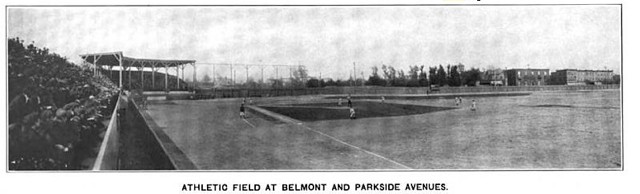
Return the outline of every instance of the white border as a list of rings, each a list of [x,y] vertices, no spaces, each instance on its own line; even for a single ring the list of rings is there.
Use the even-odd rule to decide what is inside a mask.
[[[180,191],[182,184],[191,183],[244,183],[259,184],[274,183],[278,184],[291,183],[396,183],[419,183],[440,182],[445,183],[450,190],[440,193],[640,193],[636,185],[640,177],[638,173],[638,144],[639,140],[637,116],[638,106],[638,93],[634,91],[635,83],[640,83],[634,73],[640,71],[638,40],[640,11],[639,3],[632,1],[526,1],[518,2],[481,0],[479,4],[515,3],[520,4],[544,4],[549,3],[588,4],[592,3],[623,4],[623,84],[625,82],[623,115],[624,139],[624,171],[572,171],[566,172],[562,171],[456,172],[203,172],[176,173],[172,172],[132,173],[123,172],[111,173],[58,173],[6,173],[6,141],[5,133],[0,133],[0,139],[4,139],[0,146],[1,153],[0,193],[188,193]],[[8,0],[2,5],[32,5],[36,4],[49,5],[64,5],[77,4],[90,5],[133,4],[137,5],[160,4],[170,5],[181,4],[213,4],[209,1],[131,1],[123,0],[90,2],[77,0],[55,1],[57,2],[41,1]],[[435,0],[426,2],[422,1],[325,1],[321,2],[313,1],[234,1],[214,2],[225,4],[364,4],[434,3],[439,4],[449,3],[458,4],[463,3],[470,4],[479,2],[466,0],[462,1],[441,1]],[[6,127],[6,68],[0,68],[3,88],[1,121]],[[6,62],[6,46],[1,49],[2,57]],[[4,8],[1,20],[5,20],[6,13]],[[352,190],[350,193],[366,193]],[[217,192],[221,193],[243,193],[241,192]],[[313,193],[331,193],[327,191]]]

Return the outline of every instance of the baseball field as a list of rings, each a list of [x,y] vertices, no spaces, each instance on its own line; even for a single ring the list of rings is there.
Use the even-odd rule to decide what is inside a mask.
[[[593,91],[569,91],[535,92],[525,95],[464,96],[461,104],[456,106],[453,96],[432,97],[406,96],[387,96],[384,102],[377,96],[351,96],[357,119],[349,119],[349,110],[345,96],[314,96],[254,98],[250,107],[268,112],[262,115],[250,110],[247,119],[239,117],[241,99],[151,101],[146,111],[153,119],[198,168],[204,170],[341,170],[406,169],[445,170],[455,169],[472,170],[603,170],[621,168],[621,102],[619,90],[597,90]],[[476,103],[477,111],[469,110],[473,99]],[[337,98],[343,98],[343,104],[339,107]]]

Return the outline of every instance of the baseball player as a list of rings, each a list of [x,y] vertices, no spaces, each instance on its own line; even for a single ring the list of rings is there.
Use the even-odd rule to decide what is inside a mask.
[[[244,104],[245,103],[242,103],[240,109],[240,117],[243,119],[247,118],[246,117],[245,109]]]
[[[476,111],[477,107],[476,102],[475,100],[472,100],[471,109],[471,111]]]
[[[353,107],[350,107],[349,112],[350,110],[350,119],[356,119],[355,110]]]

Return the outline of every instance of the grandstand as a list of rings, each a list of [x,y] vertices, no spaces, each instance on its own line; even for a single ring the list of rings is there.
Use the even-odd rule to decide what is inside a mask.
[[[165,89],[164,83],[166,77],[168,82],[168,87],[175,91],[182,91],[191,90],[192,87],[188,86],[188,83],[174,75],[167,75],[161,72],[155,73],[147,71],[129,71],[129,73],[125,73],[122,79],[124,84],[122,89],[129,90],[158,91],[164,91]],[[119,71],[113,70],[103,70],[99,72],[108,78],[115,83],[119,81]],[[131,76],[128,75],[130,72]]]
[[[109,78],[113,79],[113,69],[116,68],[118,73],[115,77],[118,78],[117,84],[121,88],[133,88],[133,83],[140,83],[139,88],[144,89],[149,88],[152,90],[156,90],[156,73],[163,68],[165,69],[164,78],[164,91],[179,90],[184,87],[180,86],[181,82],[184,84],[186,82],[180,80],[180,75],[182,75],[182,79],[184,79],[184,71],[185,65],[190,64],[194,66],[193,76],[193,80],[196,80],[195,60],[173,60],[151,59],[147,59],[127,57],[123,55],[123,52],[120,51],[116,52],[98,53],[79,55],[83,60],[83,62],[90,65],[93,71],[94,75],[98,75],[105,71],[109,73]],[[175,81],[175,87],[170,87],[169,82],[169,68],[175,68],[176,76],[172,76]],[[139,73],[144,72],[149,69],[151,73],[151,87],[145,86],[145,77],[147,77],[148,73]],[[134,81],[133,72],[137,72],[140,77],[140,81]],[[124,74],[128,74],[126,79]],[[180,74],[180,70],[182,70],[182,74]]]

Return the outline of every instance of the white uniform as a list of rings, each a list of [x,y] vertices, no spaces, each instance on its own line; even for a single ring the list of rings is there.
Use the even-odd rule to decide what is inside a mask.
[[[354,108],[350,108],[350,119],[355,119],[356,118],[355,113],[355,112]]]
[[[477,102],[473,101],[471,106],[471,110],[474,111],[476,111],[476,103]]]

